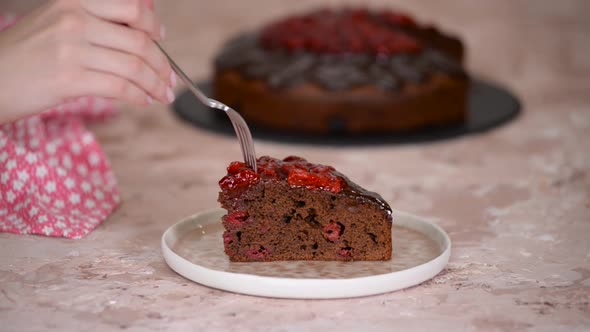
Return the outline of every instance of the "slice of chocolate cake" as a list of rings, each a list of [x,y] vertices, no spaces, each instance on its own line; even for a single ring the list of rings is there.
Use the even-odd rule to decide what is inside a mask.
[[[226,230],[223,237],[225,252],[231,260],[240,262],[290,260],[339,260],[343,261],[362,260],[391,260],[392,248],[391,230],[392,224],[391,208],[378,194],[365,190],[351,181],[332,167],[310,163],[300,157],[289,157],[282,160],[262,156],[258,161],[258,173],[240,162],[233,162],[227,169],[227,175],[218,182],[221,188],[218,201],[229,212],[223,218],[223,224]]]

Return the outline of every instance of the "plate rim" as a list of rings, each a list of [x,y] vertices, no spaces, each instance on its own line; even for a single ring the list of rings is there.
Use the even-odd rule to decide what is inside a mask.
[[[402,211],[394,210],[394,215],[407,218],[419,226],[433,228],[441,239],[436,239],[431,235],[404,223],[403,227],[407,227],[425,234],[439,245],[441,252],[438,256],[429,261],[408,269],[387,273],[367,276],[347,278],[302,278],[263,276],[238,272],[221,271],[193,263],[178,254],[168,245],[168,241],[175,241],[173,237],[178,229],[208,215],[226,212],[220,208],[214,208],[201,211],[183,218],[166,229],[161,238],[162,253],[166,264],[179,275],[201,285],[212,288],[242,294],[274,298],[303,299],[326,299],[349,298],[382,294],[418,285],[438,275],[447,265],[451,254],[452,242],[447,233],[438,225],[424,218]],[[396,284],[392,279],[399,279]],[[259,287],[262,283],[267,287]]]

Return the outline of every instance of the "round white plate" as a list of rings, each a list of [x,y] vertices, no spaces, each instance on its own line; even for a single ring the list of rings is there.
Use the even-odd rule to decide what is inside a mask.
[[[181,275],[200,284],[222,290],[250,295],[279,298],[322,299],[345,298],[374,295],[393,291],[417,285],[437,275],[447,265],[451,252],[451,242],[447,234],[438,226],[428,221],[406,213],[394,211],[393,244],[393,260],[382,262],[315,262],[305,261],[237,263],[231,262],[224,253],[222,235],[224,230],[220,220],[225,211],[220,209],[216,209],[196,214],[177,223],[166,230],[162,237],[162,247],[164,259],[171,268]]]

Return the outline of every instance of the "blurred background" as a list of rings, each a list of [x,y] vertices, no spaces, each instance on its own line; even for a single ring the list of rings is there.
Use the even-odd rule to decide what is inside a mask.
[[[246,1],[224,0],[208,1],[190,0],[156,1],[156,7],[168,29],[165,45],[187,71],[196,77],[206,77],[210,72],[210,61],[220,45],[230,36],[241,30],[255,28],[276,17],[317,7],[327,6],[350,5],[393,8],[408,12],[416,17],[419,22],[436,24],[445,31],[459,35],[467,43],[467,68],[473,73],[505,84],[525,94],[532,89],[542,89],[549,96],[554,93],[552,87],[558,79],[570,79],[572,84],[567,88],[573,93],[584,93],[587,89],[579,79],[581,73],[587,78],[590,74],[590,50],[588,39],[590,32],[590,0],[500,0],[496,1],[476,0],[421,1],[395,0],[297,0],[256,0]],[[0,10],[22,13],[41,2],[37,0],[1,0]]]

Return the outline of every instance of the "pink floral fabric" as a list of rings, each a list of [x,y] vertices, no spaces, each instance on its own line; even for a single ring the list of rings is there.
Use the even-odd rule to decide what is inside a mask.
[[[83,97],[58,106],[35,116],[6,124],[0,124],[0,232],[7,232],[19,234],[34,234],[77,239],[85,236],[107,218],[118,205],[120,201],[116,180],[110,168],[108,161],[92,133],[85,128],[84,123],[90,121],[103,120],[114,112],[113,104],[109,100],[93,97]],[[0,29],[5,28],[14,22],[14,17],[0,15]]]

